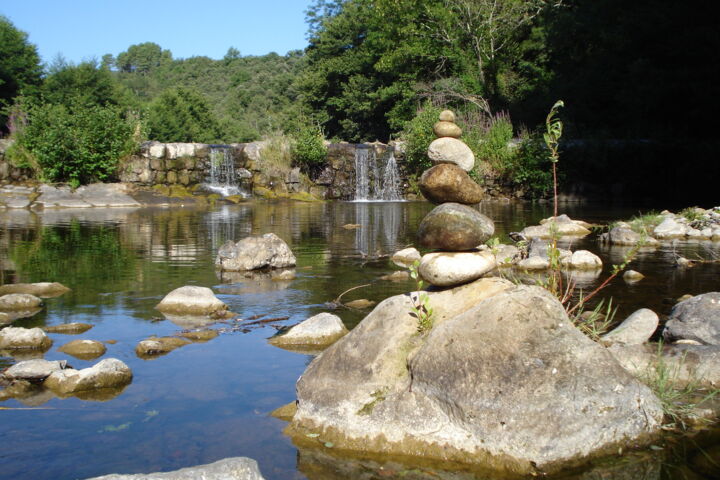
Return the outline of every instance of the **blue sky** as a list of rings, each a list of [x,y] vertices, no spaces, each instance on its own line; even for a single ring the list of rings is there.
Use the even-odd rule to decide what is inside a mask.
[[[9,18],[18,29],[28,33],[30,42],[36,45],[44,62],[51,62],[58,53],[74,63],[93,58],[100,59],[106,52],[116,55],[134,44],[151,41],[172,52],[174,59],[201,55],[221,59],[231,45],[239,49],[242,55],[263,55],[274,51],[282,55],[291,50],[302,49],[307,45],[305,34],[307,29],[304,12],[312,0],[261,0],[257,1],[229,0],[67,0],[0,0],[0,14]]]

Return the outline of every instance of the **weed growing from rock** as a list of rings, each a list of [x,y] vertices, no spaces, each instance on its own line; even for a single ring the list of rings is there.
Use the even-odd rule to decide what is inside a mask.
[[[418,332],[422,334],[430,330],[433,324],[433,310],[429,302],[429,297],[427,293],[422,290],[424,286],[424,282],[420,276],[418,270],[420,261],[416,261],[410,268],[410,277],[416,281],[416,289],[415,296],[411,293],[411,300],[413,304],[411,308],[411,314],[415,315],[418,321],[417,328]]]

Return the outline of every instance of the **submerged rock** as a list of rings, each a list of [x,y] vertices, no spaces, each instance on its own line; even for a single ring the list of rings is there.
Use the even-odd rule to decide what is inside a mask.
[[[292,346],[302,345],[321,346],[326,346],[330,345],[348,333],[347,329],[340,318],[336,315],[324,312],[309,318],[308,319],[294,326],[284,333],[270,338],[269,342],[274,345],[279,346],[291,345]]]
[[[107,349],[103,343],[92,340],[74,340],[65,344],[58,349],[59,351],[80,359],[87,360],[95,359],[105,354]]]
[[[418,269],[420,276],[431,285],[442,287],[455,286],[475,280],[496,267],[495,255],[488,251],[471,251],[467,252],[437,252],[424,255]]]
[[[644,308],[634,312],[618,326],[613,330],[602,336],[601,341],[604,345],[616,343],[630,345],[642,344],[648,341],[656,330],[659,324],[659,319],[656,313],[649,309]]]
[[[13,293],[0,296],[0,310],[30,310],[38,308],[42,305],[42,300],[34,295],[21,293]]]
[[[424,247],[446,251],[461,251],[470,250],[485,242],[494,232],[494,223],[487,217],[471,207],[456,203],[445,203],[436,207],[424,217],[418,229],[419,244]]]
[[[560,302],[539,287],[514,286],[503,279],[487,278],[456,288],[427,294],[434,311],[434,325],[427,335],[418,335],[409,294],[389,297],[348,334],[313,360],[297,383],[298,409],[287,431],[298,439],[313,431],[340,449],[413,456],[475,464],[520,474],[555,471],[627,445],[642,443],[659,430],[663,414],[659,400],[643,385],[622,368],[604,348],[586,337],[571,324]]]
[[[135,349],[137,356],[145,359],[166,354],[176,349],[189,344],[192,342],[186,338],[172,337],[152,337],[150,338],[139,342]]]
[[[0,295],[3,295],[15,293],[35,295],[35,296],[45,298],[51,298],[59,296],[71,290],[58,282],[42,282],[40,283],[21,283],[4,285],[0,286]]]
[[[666,323],[662,336],[669,341],[684,339],[694,340],[706,345],[720,345],[720,292],[711,292],[698,295],[680,302],[673,307]]]
[[[391,260],[395,265],[405,268],[411,267],[415,262],[420,261],[421,257],[419,251],[415,248],[407,248],[397,252],[392,255]]]
[[[363,309],[368,308],[374,306],[377,302],[366,299],[359,299],[347,302],[344,305],[351,308],[358,309]]]
[[[219,334],[217,330],[200,330],[198,331],[194,331],[184,332],[180,333],[180,336],[189,340],[193,342],[206,342],[216,338]]]
[[[132,373],[128,366],[118,359],[110,358],[101,361],[92,367],[80,370],[70,369],[66,369],[53,372],[45,381],[42,385],[59,395],[67,395],[89,390],[108,389],[122,387],[128,384],[132,381]]]
[[[159,472],[147,474],[114,474],[97,477],[88,480],[200,480],[265,480],[261,474],[256,461],[245,457],[234,457],[225,459],[212,463],[193,467],[189,467],[174,471],[168,472]]]
[[[9,350],[25,349],[32,350],[46,350],[50,348],[52,344],[52,340],[39,328],[6,327],[0,331],[0,350],[4,349]]]
[[[210,288],[195,286],[184,286],[174,290],[164,297],[160,303],[155,308],[164,313],[194,315],[209,315],[214,313],[227,311],[227,305],[217,298]]]
[[[390,274],[384,275],[378,278],[381,280],[396,282],[401,282],[410,280],[410,276],[408,271],[397,271]]]
[[[93,325],[84,323],[74,322],[75,323],[61,324],[47,327],[43,327],[43,330],[48,333],[68,334],[72,335],[79,334],[83,333],[93,328]]]
[[[419,185],[421,191],[424,197],[429,201],[435,204],[440,204],[448,202],[452,202],[469,205],[480,203],[484,195],[484,191],[464,170],[453,164],[439,164],[425,171],[420,178]]]
[[[289,247],[283,240],[273,233],[269,233],[261,236],[252,236],[242,239],[236,243],[228,241],[219,249],[215,263],[216,267],[223,270],[234,271],[254,270],[265,268],[284,268],[296,266],[296,259]]]

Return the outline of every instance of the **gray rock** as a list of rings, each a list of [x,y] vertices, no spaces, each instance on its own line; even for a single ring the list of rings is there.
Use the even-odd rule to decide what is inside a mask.
[[[395,265],[405,268],[411,267],[415,262],[419,262],[421,258],[419,251],[415,248],[410,247],[397,252],[392,255],[391,260]]]
[[[95,207],[138,207],[142,205],[129,195],[127,186],[123,184],[113,183],[97,183],[79,187],[75,193],[84,201]]]
[[[53,372],[45,381],[42,385],[59,395],[66,395],[91,390],[116,388],[124,386],[128,384],[132,381],[132,372],[126,364],[118,359],[110,358],[101,361],[91,367],[80,370],[70,369],[65,369]]]
[[[219,249],[215,264],[219,269],[230,271],[240,271],[267,268],[284,268],[296,266],[295,257],[287,244],[275,234],[269,233],[261,236],[252,236],[242,239],[236,243],[229,241]]]
[[[68,187],[55,187],[50,185],[42,184],[38,190],[41,195],[35,200],[35,204],[43,206],[45,208],[92,208],[91,204],[85,201]]]
[[[467,172],[471,171],[474,167],[475,161],[474,155],[471,149],[463,142],[455,138],[447,137],[443,137],[435,140],[428,146],[428,156],[435,164],[444,163],[450,163],[456,165]]]
[[[141,358],[147,358],[164,355],[176,349],[189,344],[192,343],[189,339],[176,337],[152,337],[148,339],[140,341],[135,348],[136,355]]]
[[[484,195],[484,191],[464,170],[453,164],[439,164],[425,171],[420,178],[419,185],[421,191],[424,197],[429,201],[435,204],[450,202],[472,205],[480,202]]]
[[[31,310],[40,307],[42,304],[42,300],[34,295],[19,293],[10,293],[12,294],[7,294],[0,297],[0,310],[6,311],[11,310]]]
[[[176,289],[165,296],[155,308],[164,313],[194,315],[208,315],[226,311],[228,306],[217,298],[210,288],[195,286],[185,286]]]
[[[103,343],[92,340],[74,340],[59,347],[58,351],[62,352],[77,358],[85,360],[95,359],[105,354],[107,349]]]
[[[517,267],[523,270],[532,271],[545,270],[549,268],[550,264],[548,260],[539,256],[532,256],[526,258],[522,260],[517,263]]]
[[[685,225],[679,222],[673,217],[667,216],[653,231],[655,237],[659,239],[668,239],[684,237],[687,233],[688,227]]]
[[[58,282],[41,282],[39,283],[26,283],[8,284],[0,286],[0,295],[12,294],[15,293],[28,294],[44,298],[51,298],[59,296],[71,290]]]
[[[571,256],[561,259],[561,265],[567,268],[582,270],[589,270],[602,269],[602,261],[598,256],[586,250],[580,250],[573,252]]]
[[[608,232],[608,239],[610,244],[625,246],[633,246],[639,243],[642,239],[642,235],[634,231],[628,225],[621,225],[615,227]],[[644,240],[644,246],[656,246],[660,243],[654,237],[646,236]]]
[[[9,380],[26,380],[32,382],[39,382],[45,380],[52,372],[61,370],[66,367],[66,362],[62,361],[49,361],[42,359],[33,359],[20,362],[7,369],[4,373],[5,378]]]
[[[420,276],[431,285],[442,287],[455,286],[475,280],[496,267],[495,256],[489,251],[476,251],[472,252],[437,252],[424,255],[418,269]]]
[[[549,239],[552,235],[551,231],[553,224],[559,237],[567,236],[576,237],[581,237],[592,233],[587,227],[585,222],[573,220],[565,215],[560,215],[553,221],[552,217],[546,220],[540,225],[527,227],[520,232],[527,238],[536,238]]]
[[[324,312],[311,317],[289,329],[286,333],[279,335],[270,338],[270,343],[277,346],[291,345],[294,346],[300,345],[323,346],[327,346],[333,343],[349,332],[338,315]]]
[[[518,262],[520,259],[521,254],[519,249],[513,245],[501,244],[491,250],[494,255],[495,255],[496,263],[499,267],[506,266],[510,266]]]
[[[386,299],[352,331],[312,361],[297,383],[298,409],[287,432],[299,439],[311,431],[340,449],[401,455],[421,455],[426,459],[438,459],[476,464],[520,474],[556,471],[616,448],[644,443],[659,430],[663,414],[659,400],[648,389],[623,369],[604,348],[586,337],[571,324],[561,304],[545,290],[537,287],[514,286],[505,280],[488,278],[441,292],[428,292],[429,302],[435,310],[434,325],[427,335],[417,335],[417,319],[410,313],[411,301],[407,294]]]
[[[447,251],[459,251],[470,250],[483,243],[494,233],[494,223],[490,219],[473,208],[456,203],[444,203],[434,209],[424,217],[418,229],[419,244],[424,247]]]
[[[6,327],[0,330],[0,349],[15,350],[21,349],[40,350],[48,350],[52,344],[52,340],[39,328]]]
[[[168,472],[159,472],[147,474],[140,474],[128,475],[114,474],[97,477],[87,480],[201,480],[263,480],[256,461],[245,457],[234,457],[224,459],[213,463],[199,466],[184,468],[179,470]]]
[[[656,313],[649,309],[644,308],[634,312],[618,326],[614,329],[601,337],[602,343],[607,345],[616,343],[630,345],[642,344],[648,341],[656,330],[659,324],[659,319]]]
[[[695,296],[678,303],[672,309],[665,326],[663,337],[669,341],[684,339],[694,340],[707,345],[720,345],[720,292],[711,292]]]

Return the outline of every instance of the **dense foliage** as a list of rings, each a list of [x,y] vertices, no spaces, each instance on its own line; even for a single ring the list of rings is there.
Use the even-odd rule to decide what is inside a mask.
[[[150,106],[148,118],[150,137],[161,142],[187,142],[218,143],[221,133],[218,122],[204,97],[195,91],[183,88],[177,88],[164,91]]]

